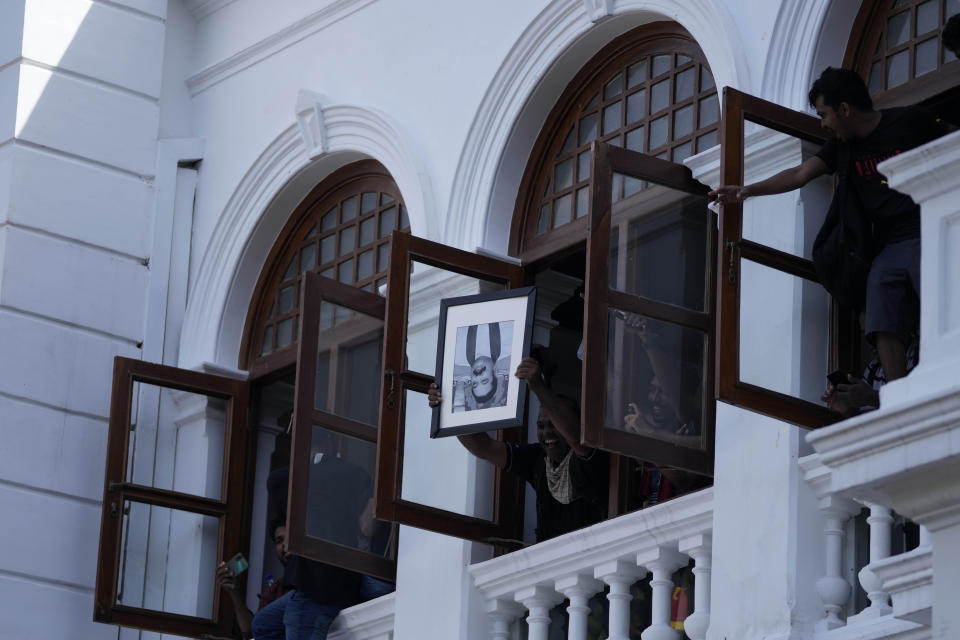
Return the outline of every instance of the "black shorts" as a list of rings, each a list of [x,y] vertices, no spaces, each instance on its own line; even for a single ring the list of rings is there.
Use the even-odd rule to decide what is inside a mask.
[[[910,344],[913,333],[919,329],[920,259],[920,238],[914,238],[886,245],[873,260],[868,277],[866,296],[866,319],[864,329],[868,340],[874,345],[876,332],[889,332],[898,335],[905,346]]]

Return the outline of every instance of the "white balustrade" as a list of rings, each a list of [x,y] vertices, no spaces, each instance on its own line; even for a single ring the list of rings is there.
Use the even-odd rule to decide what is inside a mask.
[[[695,612],[686,619],[692,623],[688,632],[693,640],[704,640],[709,625],[711,536],[713,519],[713,488],[708,488],[664,503],[603,522],[469,567],[475,584],[485,599],[491,624],[490,638],[504,640],[511,637],[510,625],[518,623],[522,610],[517,602],[527,609],[528,639],[543,640],[549,635],[550,609],[565,598],[568,602],[568,640],[585,640],[590,598],[607,584],[609,605],[608,640],[630,640],[632,585],[648,572],[652,573],[652,625],[642,633],[643,640],[679,640],[682,634],[670,626],[670,607],[673,585],[670,574],[693,559],[695,563],[694,574]]]
[[[329,640],[393,640],[394,633],[395,603],[395,594],[391,593],[364,603],[342,610],[331,626],[328,636]]]
[[[892,517],[890,509],[879,504],[871,503],[865,503],[870,510],[870,514],[867,519],[870,535],[870,564],[861,569],[858,575],[862,587],[866,592],[871,604],[863,611],[848,619],[848,624],[858,624],[870,619],[878,618],[892,613],[892,608],[889,602],[889,594],[883,590],[883,585],[881,579],[871,570],[871,565],[890,556]]]

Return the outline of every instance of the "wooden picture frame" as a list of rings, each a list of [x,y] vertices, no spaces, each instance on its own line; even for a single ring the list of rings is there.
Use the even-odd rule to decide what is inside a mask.
[[[431,438],[461,435],[523,425],[526,408],[526,383],[512,375],[517,363],[530,352],[536,297],[535,286],[516,289],[443,299],[441,303],[437,351],[436,379],[443,398],[441,404],[432,411]]]

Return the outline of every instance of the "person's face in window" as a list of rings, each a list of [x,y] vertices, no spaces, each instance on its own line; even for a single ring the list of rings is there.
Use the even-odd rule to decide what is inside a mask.
[[[673,410],[667,400],[665,392],[658,378],[654,377],[651,381],[648,390],[648,408],[651,421],[658,427],[667,427],[674,426],[676,419]]]
[[[549,419],[544,410],[541,409],[537,422],[537,434],[538,440],[548,457],[554,462],[561,462],[569,450],[569,446],[565,440],[555,428]]]
[[[479,399],[491,396],[494,392],[496,383],[494,371],[494,364],[491,358],[483,356],[476,358],[473,364],[471,373],[473,392],[474,396]]]
[[[824,103],[822,96],[818,96],[815,101],[815,109],[821,121],[821,127],[830,133],[834,133],[838,139],[845,141],[851,137],[850,124],[849,126],[850,107],[845,103],[841,103],[836,109]]]
[[[288,555],[286,539],[286,529],[284,525],[279,525],[274,532],[274,538],[276,553],[282,564],[286,564],[287,556]]]

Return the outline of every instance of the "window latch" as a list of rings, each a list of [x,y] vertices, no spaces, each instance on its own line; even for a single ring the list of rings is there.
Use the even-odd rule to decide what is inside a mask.
[[[728,255],[728,281],[731,285],[736,283],[735,256],[734,252],[737,245],[736,241],[729,240],[726,244],[726,247]]]
[[[392,411],[395,407],[395,372],[391,369],[386,369],[384,373],[385,381],[385,387],[387,390],[386,403],[386,407]]]

